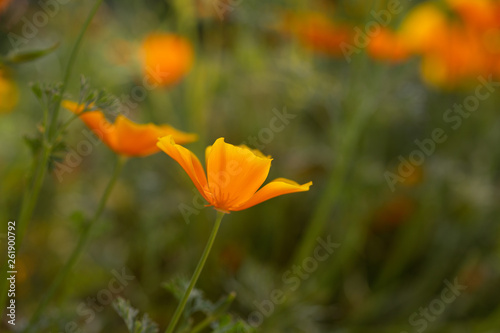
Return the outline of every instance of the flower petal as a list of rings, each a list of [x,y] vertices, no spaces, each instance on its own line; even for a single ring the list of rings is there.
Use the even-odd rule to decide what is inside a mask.
[[[68,100],[64,100],[61,104],[63,107],[78,115],[81,120],[104,142],[111,148],[114,150],[115,142],[115,129],[114,125],[109,122],[104,115],[101,110],[81,112],[84,110],[84,106]]]
[[[207,185],[207,179],[205,173],[201,164],[197,157],[189,150],[175,143],[172,134],[158,139],[157,146],[181,165],[191,179],[198,190],[207,201],[210,201],[205,192]]]
[[[263,158],[267,158],[272,159],[271,155],[264,155],[261,151],[257,149],[253,149],[244,144],[242,144],[238,146],[242,148],[244,148],[250,150],[256,155]]]
[[[159,151],[157,144],[159,136],[160,137],[171,135],[174,140],[175,141],[182,144],[196,140],[196,135],[182,132],[168,125],[162,125],[158,126],[151,123],[147,124],[138,124],[121,115],[116,118],[115,127],[116,125],[116,150],[120,153],[131,156],[145,156],[155,153]]]
[[[246,202],[242,205],[238,207],[233,208],[232,210],[237,211],[246,209],[262,202],[281,195],[298,192],[308,191],[310,186],[312,185],[312,181],[302,185],[301,185],[293,181],[283,178],[278,178],[267,184],[259,190]]]
[[[196,141],[198,139],[198,135],[193,133],[189,133],[178,130],[170,125],[162,124],[163,125],[156,126],[158,133],[157,138],[169,135],[173,135],[172,136],[174,140],[177,144],[184,144]]]
[[[271,165],[271,158],[263,157],[257,155],[251,150],[247,148],[238,147],[224,142],[224,138],[219,138],[212,147],[207,148],[207,177],[210,191],[213,196],[212,204],[217,208],[231,211],[231,207],[240,205],[249,200],[266,179]]]

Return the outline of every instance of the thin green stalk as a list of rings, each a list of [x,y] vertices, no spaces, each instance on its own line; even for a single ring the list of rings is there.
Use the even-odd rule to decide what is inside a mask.
[[[18,231],[16,239],[17,248],[19,248],[27,228],[28,223],[24,221],[30,220],[38,198],[47,170],[47,164],[49,160],[51,149],[52,148],[48,143],[44,143],[44,147],[40,154],[39,161],[36,163],[35,172],[32,178],[32,183],[30,191],[26,191],[24,196],[18,223]]]
[[[39,303],[37,308],[31,319],[26,332],[33,332],[40,317],[43,313],[46,306],[52,298],[73,267],[80,256],[91,235],[93,230],[105,207],[107,201],[115,184],[117,179],[126,160],[124,157],[118,157],[114,171],[112,176],[100,200],[98,207],[96,211],[84,230],[75,248],[67,261],[54,280],[42,299]]]
[[[213,85],[210,78],[207,74],[207,64],[203,63],[204,59],[201,56],[197,61],[193,63],[193,67],[185,79],[185,83],[181,86],[179,103],[184,107],[175,109],[182,111],[179,115],[182,119],[182,125],[197,133],[200,139],[196,144],[200,147],[205,146],[207,113],[206,107],[207,93]],[[192,42],[195,54],[199,53],[203,46],[198,43],[200,40],[199,32],[197,26],[196,10],[194,2],[182,0],[174,0],[173,3],[177,16],[176,25],[178,31]]]
[[[25,191],[23,198],[20,215],[17,220],[16,249],[19,249],[22,243],[22,240],[26,231],[28,223],[27,223],[31,218],[41,188],[45,177],[48,162],[50,154],[50,148],[43,148],[42,152],[40,153],[38,162],[34,161],[30,171],[30,175],[28,176],[29,182],[33,185],[30,189]],[[0,275],[1,281],[0,300],[0,304],[5,304],[7,299],[8,281],[6,278],[7,266],[7,260],[2,265]],[[0,317],[2,317],[5,307],[0,307]]]
[[[296,251],[292,262],[296,263],[301,261],[311,254],[317,242],[317,238],[321,235],[333,207],[341,195],[348,169],[351,162],[363,128],[371,113],[367,110],[363,108],[357,111],[357,113],[346,128],[344,139],[338,151],[339,161],[332,170],[325,188],[325,192],[321,197],[303,237]]]
[[[83,37],[89,26],[92,20],[100,6],[103,0],[97,0],[94,5],[87,17],[83,25],[77,38],[70,54],[68,62],[66,67],[62,85],[59,98],[56,104],[51,117],[50,127],[48,129],[47,134],[49,139],[55,137],[55,132],[57,125],[57,120],[59,112],[61,102],[63,98],[73,71],[75,60],[82,43]]]
[[[70,78],[77,52],[81,44],[82,38],[98,8],[103,0],[98,0],[92,10],[89,14],[85,23],[81,30],[78,38],[74,45],[67,65],[65,70],[65,74],[59,100],[55,106],[51,117],[48,117],[46,113],[43,120],[45,129],[43,144],[39,159],[31,169],[28,178],[32,186],[26,191],[22,201],[20,214],[17,220],[18,227],[18,231],[16,239],[16,248],[20,249],[24,235],[26,231],[28,223],[31,219],[33,211],[38,199],[39,193],[47,171],[47,166],[52,150],[52,143],[51,139],[56,136],[53,134],[56,128],[59,107]],[[6,269],[7,261],[2,266],[0,274],[0,305],[5,303],[7,296],[7,290]],[[5,306],[0,307],[0,318],[3,317],[3,313]]]
[[[206,261],[210,252],[219,228],[223,217],[225,213],[218,211],[217,216],[208,241],[203,252],[201,257],[194,272],[188,287],[185,292],[182,299],[177,307],[175,312],[165,332],[166,333],[170,333],[174,332],[174,330],[182,314],[191,293],[202,271]]]
[[[292,259],[293,264],[301,261],[311,254],[316,245],[317,239],[321,234],[327,223],[333,207],[338,201],[343,189],[345,179],[349,170],[349,167],[354,157],[355,151],[365,127],[371,115],[374,111],[374,101],[376,97],[366,98],[362,100],[359,99],[358,95],[368,87],[362,85],[358,82],[365,82],[366,78],[361,79],[362,71],[368,64],[365,54],[354,58],[352,66],[354,72],[351,79],[351,83],[345,99],[346,119],[338,129],[337,133],[341,133],[333,140],[340,141],[337,155],[339,160],[337,164],[333,167],[329,176],[324,192],[316,206],[310,221]],[[375,78],[378,74],[373,68]]]

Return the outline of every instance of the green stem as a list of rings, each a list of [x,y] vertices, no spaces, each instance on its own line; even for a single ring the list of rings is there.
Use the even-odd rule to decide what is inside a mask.
[[[345,133],[344,141],[340,145],[338,156],[340,156],[338,164],[334,166],[329,177],[324,193],[321,197],[303,237],[294,255],[292,262],[296,263],[301,261],[312,253],[317,242],[317,238],[321,235],[335,204],[338,200],[341,194],[350,164],[354,156],[356,145],[358,144],[360,136],[370,114],[369,110],[362,109],[357,111],[358,113],[345,128],[349,129]]]
[[[298,263],[311,254],[316,245],[317,239],[322,233],[328,221],[334,205],[338,202],[343,189],[345,179],[348,174],[350,164],[353,160],[356,148],[363,133],[363,130],[374,111],[376,96],[371,96],[359,101],[359,95],[367,87],[361,86],[359,82],[366,82],[365,78],[360,80],[362,71],[367,65],[366,55],[361,55],[354,58],[352,79],[345,98],[346,118],[336,132],[338,136],[332,139],[338,143],[338,162],[331,170],[324,192],[316,206],[310,221],[292,259],[292,263]],[[377,78],[377,72],[376,68],[372,68],[373,76]]]
[[[217,216],[208,241],[201,257],[194,272],[188,287],[185,292],[182,299],[177,307],[175,312],[165,332],[166,333],[170,333],[174,332],[175,327],[181,316],[191,293],[202,271],[206,261],[210,252],[219,228],[223,217],[225,213],[218,211]]]
[[[28,183],[32,184],[30,189],[25,191],[22,202],[21,211],[17,223],[16,249],[20,249],[24,235],[26,231],[28,223],[27,223],[31,218],[46,173],[51,148],[44,145],[41,153],[38,157],[39,161],[34,161],[30,171],[30,175],[28,177]],[[0,283],[1,287],[0,292],[0,304],[2,305],[6,303],[7,298],[8,280],[6,279],[7,265],[7,260],[2,265],[0,275],[1,281]],[[0,309],[0,318],[3,317],[3,312],[5,308],[3,305]]]
[[[54,136],[57,125],[57,120],[61,102],[63,98],[73,71],[75,60],[82,43],[83,37],[103,0],[97,0],[94,5],[87,17],[83,25],[72,49],[69,58],[67,65],[65,69],[65,74],[58,101],[55,106],[51,118],[50,126],[47,131],[48,138],[53,138]]]
[[[34,162],[34,166],[30,171],[28,176],[29,182],[33,185],[30,189],[26,191],[22,201],[20,214],[17,220],[18,224],[18,233],[16,239],[16,248],[20,249],[24,235],[26,231],[28,223],[31,219],[33,211],[38,199],[39,193],[47,171],[47,166],[52,150],[52,139],[55,135],[52,134],[57,127],[57,120],[60,103],[62,99],[70,78],[77,52],[80,46],[82,38],[98,8],[103,0],[98,0],[92,11],[90,12],[84,25],[81,30],[78,38],[74,45],[67,65],[65,71],[64,81],[61,90],[59,101],[55,106],[51,118],[45,114],[43,119],[45,130],[42,148],[38,162]],[[5,262],[0,269],[0,305],[5,304],[7,296],[7,291],[6,268],[7,262]],[[2,318],[5,307],[0,306],[0,318]],[[48,124],[46,118],[50,118]]]
[[[37,308],[31,319],[26,332],[33,332],[37,323],[45,308],[69,273],[72,269],[78,259],[90,237],[94,228],[104,209],[107,201],[115,184],[123,166],[126,160],[124,157],[118,157],[114,171],[112,176],[102,196],[96,211],[84,230],[75,248],[62,269],[61,269],[42,299],[39,303]]]
[[[27,228],[28,222],[31,218],[34,209],[47,171],[47,164],[49,160],[50,154],[52,147],[48,144],[44,142],[44,147],[39,158],[38,164],[35,162],[36,165],[33,177],[32,178],[32,183],[30,191],[26,191],[24,196],[20,214],[19,219],[19,225],[17,237],[17,248],[19,248],[22,241]]]

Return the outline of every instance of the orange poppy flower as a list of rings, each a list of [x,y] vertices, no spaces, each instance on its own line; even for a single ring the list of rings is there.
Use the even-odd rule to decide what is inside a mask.
[[[170,135],[181,143],[188,143],[197,140],[197,135],[180,131],[168,125],[142,124],[138,124],[131,121],[122,115],[118,115],[114,123],[109,123],[101,110],[82,112],[84,106],[70,101],[63,101],[62,106],[66,108],[79,116],[82,120],[105,144],[118,154],[129,156],[146,156],[158,152],[159,150],[156,144],[158,137]]]
[[[142,44],[142,52],[141,56],[144,68],[145,75],[153,82],[161,86],[168,86],[176,83],[191,69],[193,61],[193,49],[190,42],[186,39],[177,35],[166,33],[153,33],[146,37]]]
[[[272,160],[269,156],[265,156],[259,151],[243,146],[235,146],[224,142],[224,138],[217,139],[214,144],[206,149],[206,174],[198,158],[189,150],[175,143],[174,137],[170,135],[159,139],[158,147],[179,163],[189,176],[200,193],[209,203],[209,205],[220,211],[226,212],[243,210],[277,196],[290,193],[308,191],[312,181],[302,185],[288,179],[280,178],[274,180],[260,188],[268,175]]]

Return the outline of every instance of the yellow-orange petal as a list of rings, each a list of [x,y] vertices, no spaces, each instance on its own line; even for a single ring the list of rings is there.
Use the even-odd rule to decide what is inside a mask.
[[[251,148],[244,144],[240,144],[239,147],[250,150],[256,155],[263,158],[267,158],[271,159],[272,158],[271,155],[267,155],[263,154],[260,150]]]
[[[175,142],[184,143],[191,142],[196,140],[196,135],[179,131],[168,125],[164,125],[158,126],[152,123],[144,124],[138,124],[121,115],[116,118],[115,124],[116,132],[116,137],[113,141],[114,146],[113,148],[116,152],[130,156],[145,156],[155,153],[159,151],[157,144],[159,136],[160,137],[171,135]]]
[[[205,193],[207,186],[207,179],[205,173],[201,164],[197,157],[189,150],[175,143],[172,134],[158,139],[157,146],[168,155],[178,162],[188,175],[189,176],[200,193],[206,200],[210,202]]]
[[[281,195],[298,192],[308,191],[310,186],[312,186],[312,181],[302,185],[290,180],[283,178],[279,178],[274,180],[267,184],[259,190],[246,202],[240,206],[231,208],[234,211],[238,211],[246,209],[258,204],[262,202]]]
[[[61,104],[63,107],[78,115],[83,122],[106,144],[112,149],[115,145],[114,141],[115,133],[115,128],[113,124],[109,123],[104,114],[100,111],[88,111],[84,112],[84,106],[68,100],[64,100]]]
[[[198,140],[198,135],[194,133],[188,133],[177,129],[169,125],[164,124],[156,126],[158,133],[157,138],[169,135],[173,135],[172,136],[174,140],[177,144],[184,144],[193,142],[197,140]]]
[[[119,153],[130,156],[144,156],[152,154],[160,150],[159,149],[156,144],[159,136],[154,124],[138,124],[121,115],[118,115],[115,121],[116,135],[114,150]]]
[[[209,202],[216,208],[230,211],[232,206],[239,206],[250,199],[266,179],[271,165],[271,158],[263,157],[256,155],[251,149],[239,147],[225,143],[223,138],[219,138],[211,148],[207,148],[207,176],[210,193],[213,197]]]

